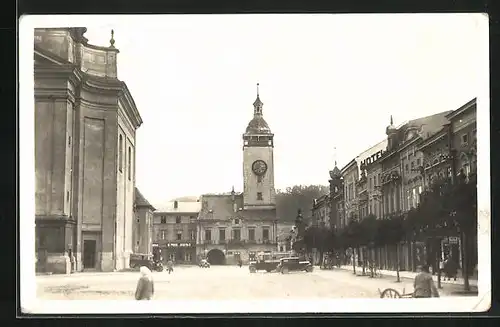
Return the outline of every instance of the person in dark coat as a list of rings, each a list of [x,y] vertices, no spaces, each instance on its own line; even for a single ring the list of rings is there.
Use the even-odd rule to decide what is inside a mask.
[[[418,269],[419,273],[417,275],[414,280],[414,298],[422,298],[439,297],[439,294],[434,282],[433,278],[429,271],[429,267],[427,264],[423,266],[419,266]]]
[[[136,288],[135,297],[136,300],[152,300],[154,293],[154,283],[151,271],[145,266],[140,266],[140,272],[141,276],[139,280]]]

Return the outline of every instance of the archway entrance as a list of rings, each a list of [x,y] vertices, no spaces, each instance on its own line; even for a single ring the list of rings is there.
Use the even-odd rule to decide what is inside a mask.
[[[207,257],[208,262],[212,265],[221,265],[225,264],[225,256],[223,252],[221,250],[217,249],[213,249],[208,252]]]

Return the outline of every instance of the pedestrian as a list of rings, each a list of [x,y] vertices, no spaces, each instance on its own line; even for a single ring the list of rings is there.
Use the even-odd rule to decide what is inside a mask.
[[[420,298],[439,297],[439,294],[431,274],[430,274],[428,264],[423,266],[418,266],[417,269],[420,272],[416,276],[414,280],[414,298]]]
[[[173,262],[170,258],[167,263],[167,268],[169,275],[172,271],[173,273]]]
[[[241,269],[242,266],[242,260],[240,259],[238,259],[238,264]]]
[[[136,300],[152,300],[154,293],[154,283],[150,269],[145,266],[140,266],[140,274],[141,276],[139,280],[136,288],[135,297]]]

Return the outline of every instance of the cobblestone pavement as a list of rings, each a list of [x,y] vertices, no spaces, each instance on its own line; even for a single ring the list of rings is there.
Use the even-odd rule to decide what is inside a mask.
[[[350,271],[341,269],[327,270],[321,270],[317,267],[312,273],[302,272],[293,272],[284,275],[274,272],[269,273],[265,272],[249,273],[248,267],[226,266],[213,266],[207,270],[192,265],[192,267],[176,267],[172,275],[165,272],[154,272],[155,288],[155,299],[182,300],[209,300],[213,299],[224,300],[235,299],[239,300],[274,299],[324,299],[347,298],[379,298],[378,289],[393,288],[401,292],[404,288],[407,293],[413,290],[411,279],[402,279],[401,283],[396,283],[394,277],[372,278],[365,276],[356,276]],[[113,273],[80,273],[69,275],[59,275],[37,276],[37,297],[43,299],[74,299],[79,300],[104,299],[108,300],[133,299],[139,272],[115,272]],[[460,287],[456,285],[445,285],[441,291],[441,296],[452,296],[454,290]]]

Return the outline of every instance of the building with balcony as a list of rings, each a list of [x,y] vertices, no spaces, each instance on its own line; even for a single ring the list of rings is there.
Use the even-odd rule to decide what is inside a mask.
[[[354,159],[341,169],[340,173],[342,177],[344,189],[343,193],[344,197],[344,204],[343,208],[344,212],[343,216],[344,220],[340,222],[342,227],[348,226],[350,221],[357,220],[359,219],[359,198],[357,195],[357,183],[359,179],[359,171],[356,160]]]
[[[275,213],[264,210],[243,210],[243,193],[237,193],[233,190],[230,194],[206,194],[201,196],[201,209],[198,221],[199,231],[198,253],[200,257],[207,258],[211,264],[235,264],[241,259],[245,264],[251,257],[260,252],[275,252],[278,244],[276,239],[278,224]]]
[[[87,270],[110,271],[127,268],[133,247],[136,131],[143,122],[126,84],[117,78],[117,58],[119,51],[114,45],[113,31],[109,46],[98,46],[90,44],[84,36],[87,28],[37,28],[34,32],[35,155],[35,223],[37,271],[59,273]]]
[[[135,188],[135,200],[134,207],[135,217],[133,239],[134,249],[134,253],[148,254],[152,254],[153,232],[154,234],[153,225],[153,213],[156,209],[151,205],[137,188]]]
[[[196,244],[198,225],[198,218],[201,208],[201,202],[193,202],[171,201],[160,207],[154,212],[153,231],[154,238],[153,242],[153,246],[158,248],[164,263],[170,260],[177,264],[193,264],[197,262],[196,251]]]
[[[205,257],[213,264],[235,263],[239,261],[248,262],[249,258],[258,252],[263,251],[271,252],[277,248],[277,224],[274,181],[274,135],[263,116],[263,103],[260,98],[257,83],[257,97],[253,104],[253,117],[249,122],[242,136],[243,146],[243,169],[242,173],[243,181],[243,193],[237,193],[233,190],[227,194],[203,194],[200,200],[202,205],[199,220],[199,240],[198,253],[200,257]]]

